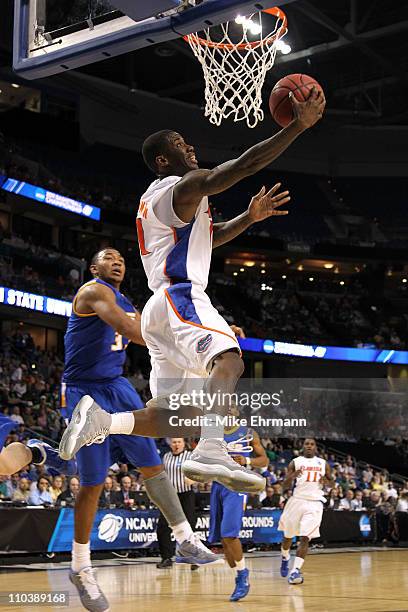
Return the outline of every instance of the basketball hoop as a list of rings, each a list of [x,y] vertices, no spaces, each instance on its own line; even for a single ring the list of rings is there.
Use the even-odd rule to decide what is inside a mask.
[[[266,75],[274,64],[277,48],[277,42],[287,33],[287,19],[285,13],[276,6],[254,14],[249,17],[240,17],[234,22],[228,22],[217,27],[205,29],[203,36],[193,33],[183,37],[189,44],[194,54],[202,66],[205,82],[205,115],[211,123],[219,126],[224,118],[232,117],[235,122],[246,120],[248,127],[253,128],[265,117],[262,108],[262,89]],[[264,14],[274,17],[274,29],[264,36],[262,18]]]

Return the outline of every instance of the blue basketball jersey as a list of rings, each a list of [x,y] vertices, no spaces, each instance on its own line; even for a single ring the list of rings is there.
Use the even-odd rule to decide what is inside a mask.
[[[76,302],[79,292],[85,287],[95,283],[102,284],[112,290],[116,298],[116,304],[130,316],[135,318],[135,309],[129,300],[111,285],[99,279],[94,279],[80,288],[73,301],[73,310],[68,322],[67,330],[64,338],[65,352],[65,367],[63,381],[68,384],[84,381],[101,382],[111,380],[121,376],[126,357],[125,349],[130,341],[118,333],[109,325],[102,321],[96,313],[80,314],[76,311]]]

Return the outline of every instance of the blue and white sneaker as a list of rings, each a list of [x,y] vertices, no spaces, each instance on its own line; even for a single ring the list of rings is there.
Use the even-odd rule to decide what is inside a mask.
[[[194,533],[189,539],[180,544],[177,544],[176,549],[176,563],[195,565],[203,565],[213,563],[224,563],[222,557],[214,553],[205,546],[197,534]]]
[[[237,576],[235,580],[236,584],[234,591],[230,597],[230,601],[234,602],[242,599],[246,597],[249,592],[250,588],[249,579],[249,569],[245,569],[238,571]]]
[[[64,474],[68,476],[77,474],[78,473],[76,460],[72,460],[66,461],[60,458],[58,451],[48,444],[47,443],[37,439],[30,439],[27,443],[28,448],[37,448],[40,450],[43,460],[35,465],[46,465],[50,474],[53,475]]]
[[[282,555],[281,559],[281,563],[280,572],[281,577],[287,577],[289,572],[289,568],[290,558],[286,559]]]
[[[304,578],[300,570],[298,569],[294,569],[290,574],[288,579],[288,583],[296,585],[297,584],[301,584],[304,582]]]

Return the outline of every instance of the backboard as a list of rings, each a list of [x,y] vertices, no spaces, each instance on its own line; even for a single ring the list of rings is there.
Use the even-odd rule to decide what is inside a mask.
[[[251,0],[151,0],[147,3],[139,0],[21,0],[15,0],[14,44],[13,49],[13,67],[16,73],[28,79],[42,78],[144,47],[199,31],[209,26],[224,23],[238,14],[247,15],[275,5],[282,6],[295,0],[263,0],[259,1]]]

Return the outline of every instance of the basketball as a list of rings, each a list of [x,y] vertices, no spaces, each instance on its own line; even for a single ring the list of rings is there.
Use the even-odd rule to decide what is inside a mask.
[[[323,91],[321,86],[314,78],[304,74],[292,74],[284,77],[277,82],[272,91],[270,96],[269,103],[270,111],[273,118],[281,127],[286,127],[293,119],[293,111],[291,102],[289,98],[289,93],[291,90],[298,101],[306,101],[313,86],[317,89]]]

